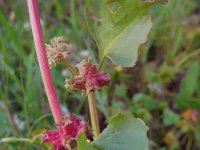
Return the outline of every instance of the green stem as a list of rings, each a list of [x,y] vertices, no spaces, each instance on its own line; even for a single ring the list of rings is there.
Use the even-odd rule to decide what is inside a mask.
[[[195,56],[198,56],[200,52],[200,49],[198,49],[189,54],[178,62],[176,65],[178,67],[185,63],[186,62],[191,58]]]
[[[9,142],[7,143],[12,142],[24,142],[33,143],[33,141],[31,139],[25,138],[9,137],[5,138],[2,138],[0,141],[0,142],[4,143]]]
[[[40,121],[50,116],[52,116],[51,112],[50,114],[45,114],[47,115],[42,116],[34,122],[30,128],[29,132],[28,130],[28,135],[30,135],[33,130],[38,124]]]
[[[77,70],[72,66],[71,65],[68,61],[69,60],[64,59],[63,61],[72,74],[77,74]]]
[[[96,140],[100,133],[100,129],[99,124],[98,114],[96,104],[96,100],[95,93],[89,93],[88,95],[88,99],[90,114],[92,128],[94,136],[94,140]]]

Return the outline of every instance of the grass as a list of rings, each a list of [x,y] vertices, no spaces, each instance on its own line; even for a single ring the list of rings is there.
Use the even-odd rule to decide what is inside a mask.
[[[113,79],[111,86],[97,93],[98,107],[100,111],[101,128],[104,128],[108,117],[117,112],[122,110],[132,112],[136,117],[140,117],[145,120],[149,127],[149,131],[150,145],[151,149],[170,150],[179,149],[194,150],[200,148],[199,142],[200,140],[199,118],[194,122],[188,121],[181,117],[181,113],[190,108],[195,109],[199,112],[200,94],[199,60],[200,50],[200,36],[198,20],[199,16],[199,0],[194,0],[190,1],[184,0],[180,1],[171,1],[165,6],[157,5],[151,8],[154,25],[147,42],[140,50],[140,56],[136,66],[133,68],[124,68],[108,65],[111,69],[111,75]],[[0,149],[43,149],[40,145],[39,137],[41,132],[45,129],[54,127],[53,122],[42,83],[35,52],[27,11],[26,1],[19,1],[9,0],[0,2],[0,91]],[[75,63],[82,58],[79,54],[81,50],[85,49],[89,51],[92,58],[96,58],[97,49],[94,42],[89,35],[83,16],[84,8],[91,7],[92,0],[81,1],[63,0],[51,1],[47,3],[40,0],[40,6],[41,18],[45,42],[47,43],[53,36],[60,35],[65,36],[68,40],[76,45],[77,49],[74,53]],[[65,112],[72,111],[88,120],[87,110],[87,99],[79,94],[66,91],[64,87],[65,76],[62,64],[56,67],[52,68],[52,74],[59,99]],[[14,118],[14,124],[13,122],[12,114]]]

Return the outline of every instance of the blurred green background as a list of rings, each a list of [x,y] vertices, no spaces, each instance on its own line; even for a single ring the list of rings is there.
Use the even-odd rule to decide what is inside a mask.
[[[153,28],[148,38],[147,43],[142,46],[139,52],[139,57],[136,66],[132,68],[123,68],[109,64],[107,68],[111,74],[112,80],[111,86],[104,89],[96,93],[102,129],[106,126],[107,119],[114,114],[121,111],[128,111],[143,119],[149,128],[148,134],[150,141],[150,149],[155,150],[196,150],[200,149],[200,121],[199,117],[200,107],[200,0],[170,0],[167,5],[158,4],[151,7],[153,23]],[[27,5],[25,0],[1,0],[0,3],[0,150],[22,150],[43,149],[40,145],[40,133],[46,129],[53,128],[54,126],[52,118],[42,82],[37,60],[28,16]],[[75,46],[75,50],[72,55],[74,65],[84,57],[88,56],[96,61],[98,49],[95,43],[90,36],[85,22],[83,12],[86,7],[89,8],[99,4],[91,0],[55,0],[47,1],[39,0],[39,5],[44,38],[46,44],[53,36],[65,36],[70,43]],[[63,112],[72,112],[88,121],[88,109],[86,97],[84,97],[79,93],[68,92],[64,87],[64,82],[68,73],[64,66],[61,64],[51,69],[53,79]]]

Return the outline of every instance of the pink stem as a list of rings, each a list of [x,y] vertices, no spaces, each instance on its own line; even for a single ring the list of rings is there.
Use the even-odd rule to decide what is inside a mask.
[[[28,4],[29,15],[31,24],[34,41],[36,49],[37,56],[39,64],[42,77],[45,89],[48,99],[50,106],[55,122],[56,123],[58,123],[62,116],[61,110],[59,104],[55,90],[53,85],[51,76],[48,62],[44,45],[43,38],[40,21],[39,15],[38,8],[37,0],[27,0]]]

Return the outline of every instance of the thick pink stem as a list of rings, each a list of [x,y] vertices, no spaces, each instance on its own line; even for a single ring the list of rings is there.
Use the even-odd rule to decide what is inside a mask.
[[[61,110],[59,104],[54,87],[53,85],[49,67],[45,49],[44,45],[43,38],[40,21],[38,10],[38,7],[37,0],[27,0],[28,4],[29,15],[31,24],[34,41],[36,49],[37,56],[41,72],[44,85],[45,89],[48,99],[53,116],[56,123],[58,123],[61,117],[62,117]]]

